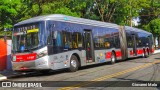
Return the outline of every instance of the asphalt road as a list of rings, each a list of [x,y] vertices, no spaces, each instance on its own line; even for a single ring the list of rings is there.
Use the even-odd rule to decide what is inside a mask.
[[[69,72],[66,70],[53,71],[49,73],[41,74],[43,73],[33,73],[14,78],[9,79],[8,81],[16,82],[17,81],[22,81],[22,83],[25,83],[25,81],[31,81],[36,82],[34,81],[39,81],[43,83],[42,84],[42,86],[46,85],[51,87],[36,88],[32,87],[28,88],[29,87],[21,88],[16,88],[18,87],[10,88],[0,88],[2,90],[6,90],[10,89],[15,90],[30,90],[34,89],[39,90],[77,90],[107,90],[118,90],[133,90],[159,90],[160,88],[160,87],[156,86],[160,83],[160,54],[154,54],[156,55],[152,55],[148,58],[140,58],[130,59],[123,61],[119,61],[113,65],[111,65],[108,63],[101,64],[84,67],[80,68],[80,70],[76,72]],[[42,81],[55,81],[53,82],[42,82]],[[62,81],[60,82],[56,82],[57,81]],[[155,82],[158,81],[159,81],[159,82]],[[64,87],[67,86],[69,87]]]

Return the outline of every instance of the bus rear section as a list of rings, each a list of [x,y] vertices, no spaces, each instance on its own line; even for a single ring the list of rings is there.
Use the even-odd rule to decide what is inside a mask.
[[[128,54],[127,57],[128,58],[138,57],[140,56],[145,57],[145,58],[154,53],[154,49],[153,45],[154,46],[153,42],[153,38],[152,34],[146,31],[136,28],[125,26],[126,37],[127,43],[126,41],[127,47],[126,49]]]
[[[44,43],[42,38],[43,36],[44,35],[39,35],[43,33],[42,26],[44,24],[38,23],[30,23],[32,24],[19,25],[15,26],[13,33],[13,39],[12,56],[12,62],[13,70],[17,70],[22,71],[38,69],[49,69],[48,63],[47,48],[48,47],[44,47],[43,43]]]

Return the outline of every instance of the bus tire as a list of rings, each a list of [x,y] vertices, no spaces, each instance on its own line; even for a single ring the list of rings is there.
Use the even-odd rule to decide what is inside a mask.
[[[40,70],[39,72],[43,74],[46,74],[50,72],[52,70]]]
[[[69,71],[72,72],[76,72],[78,70],[79,64],[77,57],[74,55],[72,55],[70,61],[70,66]]]
[[[116,61],[116,57],[114,52],[112,52],[111,57],[111,64],[114,64]]]

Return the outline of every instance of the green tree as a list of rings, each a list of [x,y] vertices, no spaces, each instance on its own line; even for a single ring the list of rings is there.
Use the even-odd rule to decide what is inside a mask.
[[[158,19],[151,20],[147,26],[145,27],[147,31],[151,32],[153,35],[158,36],[160,35],[160,18],[156,18]]]
[[[76,12],[75,10],[75,12],[73,11],[68,7],[67,8],[68,4],[69,6],[70,0],[23,0],[23,4],[24,2],[28,9],[24,12],[26,12],[25,15],[24,19],[25,19],[41,15],[53,14],[57,13],[55,14],[64,14],[74,16],[79,16]]]
[[[4,28],[9,28],[13,27],[13,25],[19,21],[19,17],[22,15],[18,14],[22,11],[21,5],[22,7],[22,2],[21,4],[20,0],[14,0],[14,2],[11,0],[0,0],[0,34],[1,34],[5,33],[3,32]]]
[[[12,27],[15,21],[16,16],[18,16],[19,12],[18,14],[19,3],[20,5],[20,0],[16,0],[13,2],[10,0],[1,0],[0,3],[0,26],[1,24],[0,29],[1,31],[3,28],[7,28]]]
[[[89,13],[86,13],[86,15],[87,17],[84,18],[88,18],[92,17],[96,19],[97,20],[103,21],[106,22],[110,22],[122,25],[129,25],[133,24],[130,22],[134,19],[133,18],[139,17],[139,13],[143,8],[144,7],[148,7],[149,5],[149,4],[148,0],[92,0],[86,5],[90,5],[89,9]]]
[[[154,37],[158,37],[158,46],[160,49],[160,18],[158,18],[153,20],[152,20],[148,23],[150,24],[145,25],[144,28],[148,31],[152,33]]]
[[[148,0],[148,2],[149,6],[146,7],[145,5],[142,10],[138,13],[141,13],[139,14],[140,22],[141,23],[140,27],[142,27],[142,28],[146,26],[144,25],[147,25],[150,21],[155,19],[158,18],[159,14],[160,16],[160,0]]]
[[[144,7],[148,7],[149,5],[149,4],[148,0],[115,0],[118,5],[117,6],[115,9],[116,9],[112,17],[113,17],[112,20],[114,22],[121,25],[127,25],[132,26],[132,20],[135,18],[139,17],[139,11],[140,13],[142,9],[143,10]]]
[[[106,22],[110,22],[115,23],[121,25],[131,25],[131,22],[133,18],[140,17],[141,22],[141,25],[146,25],[152,20],[155,18],[157,18],[160,12],[160,8],[159,7],[160,5],[159,0],[82,0],[34,0],[1,0],[0,3],[0,30],[1,30],[5,27],[11,27],[16,23],[23,20],[37,16],[41,15],[54,14],[65,14],[67,15],[79,17],[91,19],[98,20]],[[152,16],[152,12],[155,16],[154,17],[150,16],[145,19],[147,17],[141,17],[148,14]],[[148,19],[149,18],[150,18],[152,19]]]

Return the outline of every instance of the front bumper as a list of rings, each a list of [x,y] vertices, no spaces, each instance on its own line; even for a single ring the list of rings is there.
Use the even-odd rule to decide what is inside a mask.
[[[48,58],[47,60],[45,57],[31,61],[17,62],[12,62],[12,69],[18,71],[24,71],[33,70],[37,70],[50,69],[48,62]]]

